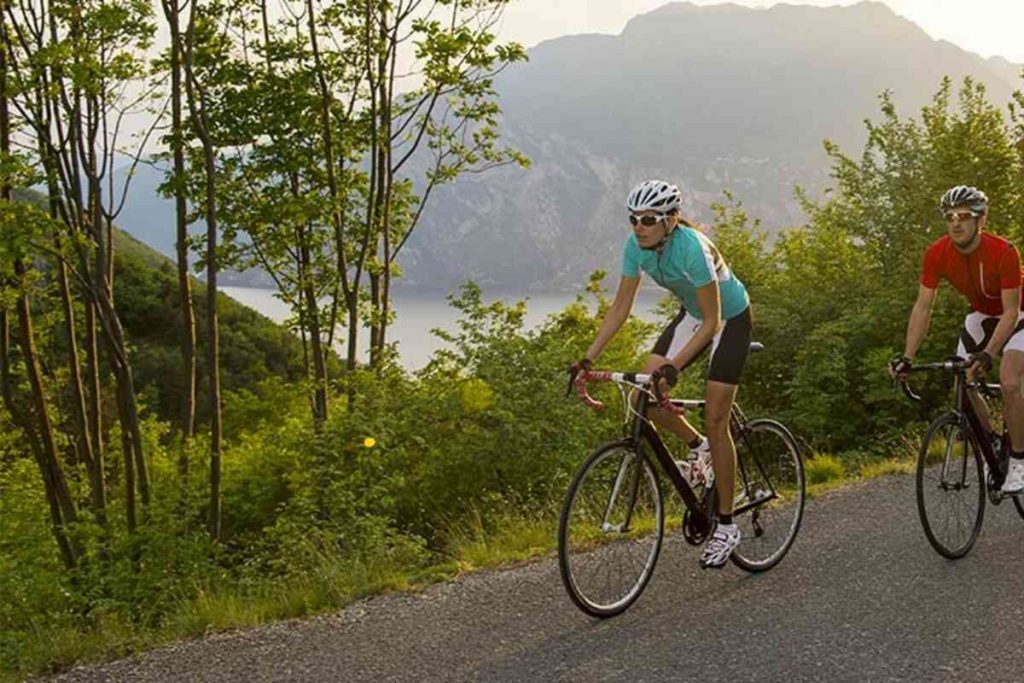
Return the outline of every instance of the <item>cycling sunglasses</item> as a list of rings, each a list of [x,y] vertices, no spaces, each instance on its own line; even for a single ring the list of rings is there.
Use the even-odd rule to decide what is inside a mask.
[[[942,214],[944,218],[948,223],[965,221],[971,218],[977,218],[980,214],[973,211],[947,211]]]
[[[668,214],[648,215],[639,216],[635,214],[629,214],[629,221],[634,227],[638,222],[643,226],[648,227],[652,226],[664,220],[668,217]]]

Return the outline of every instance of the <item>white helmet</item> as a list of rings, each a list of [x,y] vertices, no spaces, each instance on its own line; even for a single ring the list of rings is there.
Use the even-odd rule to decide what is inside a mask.
[[[988,207],[988,199],[985,193],[972,186],[958,185],[946,191],[940,200],[940,211],[947,211],[953,208],[964,206],[979,214],[987,211]]]
[[[654,210],[660,213],[667,213],[680,207],[681,203],[681,193],[678,187],[661,180],[651,179],[643,182],[633,189],[628,196],[626,204],[627,208],[630,212],[637,212],[647,210]]]

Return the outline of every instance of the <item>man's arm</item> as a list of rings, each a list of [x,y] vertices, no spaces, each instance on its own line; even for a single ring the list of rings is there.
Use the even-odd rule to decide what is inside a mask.
[[[937,290],[921,284],[919,288],[919,292],[908,322],[904,355],[909,359],[913,360],[929,328],[932,307]]]

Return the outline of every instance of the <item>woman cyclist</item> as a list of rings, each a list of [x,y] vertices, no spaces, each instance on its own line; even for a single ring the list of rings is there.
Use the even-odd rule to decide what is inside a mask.
[[[604,316],[598,334],[583,358],[573,366],[573,373],[589,369],[629,316],[644,272],[680,299],[681,310],[659,337],[642,372],[655,374],[668,387],[674,386],[679,373],[710,348],[705,417],[706,439],[681,416],[653,407],[649,415],[656,425],[679,436],[691,449],[694,458],[710,450],[718,502],[717,526],[702,554],[700,567],[722,567],[741,540],[739,530],[732,520],[732,503],[737,453],[729,430],[731,409],[749,349],[752,326],[749,299],[744,285],[731,271],[709,238],[680,217],[681,194],[677,186],[654,178],[641,183],[629,193],[626,204],[633,229],[624,246],[622,276],[613,302]]]

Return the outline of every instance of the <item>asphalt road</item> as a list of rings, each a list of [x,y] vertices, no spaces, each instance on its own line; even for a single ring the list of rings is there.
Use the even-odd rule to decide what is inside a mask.
[[[207,638],[150,652],[138,659],[70,671],[60,681],[428,681],[1024,681],[1024,571],[1024,522],[1009,501],[987,509],[984,531],[970,554],[957,562],[943,559],[929,547],[917,519],[912,478],[901,476],[868,481],[808,502],[801,533],[789,555],[772,571],[752,577],[731,566],[717,573],[698,569],[698,553],[675,534],[667,540],[651,584],[637,603],[621,617],[599,622],[578,612],[563,591],[555,557],[514,569],[476,574],[414,594],[385,596],[361,602],[335,615]]]

